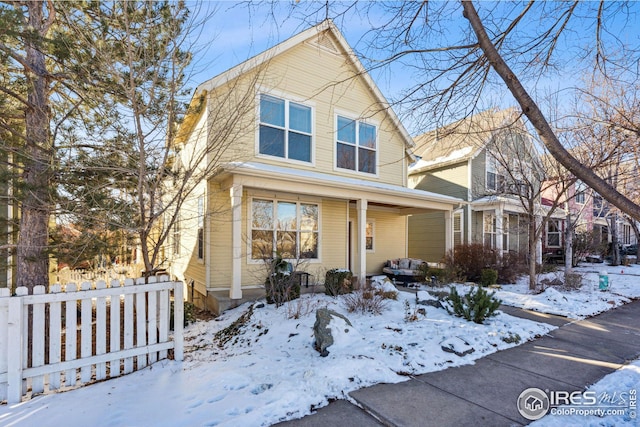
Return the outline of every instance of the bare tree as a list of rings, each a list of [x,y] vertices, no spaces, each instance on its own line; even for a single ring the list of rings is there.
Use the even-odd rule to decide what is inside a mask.
[[[78,185],[78,179],[68,180],[66,214],[98,220],[114,229],[136,234],[146,275],[153,275],[157,270],[166,268],[165,246],[174,229],[186,201],[195,197],[194,192],[220,167],[222,160],[233,159],[234,139],[244,132],[254,131],[243,118],[253,112],[255,87],[261,73],[256,73],[252,81],[228,81],[221,90],[200,91],[188,101],[190,64],[199,34],[212,10],[192,14],[183,3],[130,1],[119,3],[91,3],[82,12],[65,15],[66,24],[74,31],[74,36],[88,44],[95,40],[92,55],[92,66],[99,70],[100,85],[97,89],[102,103],[92,106],[91,114],[101,120],[75,121],[81,126],[69,132],[69,143],[66,147],[68,172],[80,177],[95,176],[97,186]],[[82,200],[98,201],[96,208],[107,214],[98,219]]]
[[[632,218],[640,219],[640,207],[577,159],[564,147],[542,112],[527,85],[535,89],[541,78],[561,71],[559,65],[560,61],[571,64],[574,74],[580,62],[595,57],[596,71],[606,76],[614,61],[621,57],[638,58],[638,48],[625,44],[617,35],[621,29],[611,30],[613,25],[632,27],[631,20],[621,23],[620,16],[631,16],[635,11],[636,4],[619,2],[541,2],[511,3],[501,2],[479,3],[480,14],[472,1],[450,2],[407,1],[365,5],[372,26],[365,54],[370,72],[386,67],[391,70],[398,66],[414,70],[417,82],[394,101],[406,113],[410,113],[418,125],[433,126],[440,121],[452,121],[450,116],[467,116],[483,106],[492,92],[496,98],[504,95],[504,86],[519,105],[548,151],[568,170]],[[326,7],[311,6],[304,15],[308,20],[333,14],[338,22],[343,19],[347,22],[354,5],[335,5],[330,13]],[[577,39],[574,46],[565,37],[571,30]],[[593,29],[583,38],[585,28]],[[579,70],[587,72],[589,67],[583,66]]]

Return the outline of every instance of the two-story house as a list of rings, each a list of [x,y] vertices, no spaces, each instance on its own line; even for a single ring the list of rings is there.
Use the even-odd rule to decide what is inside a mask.
[[[452,246],[451,212],[464,202],[458,198],[407,187],[407,167],[414,159],[411,152],[414,142],[332,21],[324,21],[202,84],[195,91],[192,104],[200,104],[180,127],[180,155],[198,150],[215,141],[225,147],[206,157],[208,165],[215,161],[216,166],[184,205],[181,220],[176,223],[171,243],[171,273],[191,286],[187,293],[213,311],[219,311],[218,298],[228,298],[239,303],[247,289],[259,288],[266,278],[264,262],[277,254],[286,259],[302,261],[299,266],[322,281],[326,270],[334,268],[350,269],[361,282],[368,274],[379,274],[386,259],[407,256],[408,217],[415,213],[436,212],[450,220],[430,232],[443,240],[442,251]],[[240,130],[220,138],[220,122],[239,111]]]
[[[461,198],[469,202],[453,213],[453,245],[480,243],[503,252],[528,253],[529,219],[542,216],[545,210],[540,201],[541,167],[529,133],[524,123],[515,109],[488,110],[449,125],[421,135],[415,138],[416,147],[414,151],[419,159],[409,168],[409,187]],[[440,212],[413,215],[409,220],[409,255],[431,260],[443,251],[444,243],[441,237],[432,235],[427,231],[437,229],[445,224],[445,219]],[[542,249],[541,238],[536,244],[536,258],[540,260]]]

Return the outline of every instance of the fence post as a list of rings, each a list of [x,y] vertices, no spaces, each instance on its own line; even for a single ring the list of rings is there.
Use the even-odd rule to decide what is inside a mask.
[[[23,331],[23,317],[22,312],[23,305],[21,296],[26,295],[27,289],[23,287],[16,288],[16,296],[10,298],[9,302],[8,317],[8,379],[7,402],[10,404],[20,402],[22,397],[22,365],[24,345],[22,333]]]
[[[174,336],[173,334],[174,342],[174,360],[179,361],[183,361],[184,345],[183,339],[184,317],[184,287],[182,282],[174,282]]]

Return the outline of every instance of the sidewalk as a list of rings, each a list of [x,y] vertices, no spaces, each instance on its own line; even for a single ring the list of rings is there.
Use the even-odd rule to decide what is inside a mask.
[[[278,424],[287,427],[323,427],[338,425],[347,427],[388,426],[506,426],[527,425],[530,421],[521,416],[517,408],[517,398],[523,390],[534,387],[544,390],[580,391],[621,367],[626,362],[640,357],[640,300],[628,304],[582,321],[573,322],[569,319],[508,307],[501,307],[507,314],[552,324],[560,327],[541,338],[504,351],[497,352],[477,360],[475,364],[452,368],[417,376],[408,381],[394,384],[381,384],[351,392],[350,397],[364,409],[345,401],[336,401],[307,417]]]

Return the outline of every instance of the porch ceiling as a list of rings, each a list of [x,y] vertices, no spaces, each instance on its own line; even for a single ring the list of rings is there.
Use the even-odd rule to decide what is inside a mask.
[[[222,181],[225,187],[236,185],[265,190],[286,192],[347,200],[365,199],[370,205],[390,209],[395,209],[404,214],[410,214],[428,211],[450,211],[465,203],[462,199],[394,185],[308,171],[250,162],[226,164],[222,170],[215,178]]]

